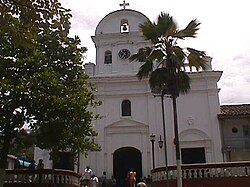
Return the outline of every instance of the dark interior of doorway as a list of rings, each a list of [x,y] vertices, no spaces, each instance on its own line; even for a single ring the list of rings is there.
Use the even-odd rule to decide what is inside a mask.
[[[205,151],[204,147],[200,147],[196,148],[182,148],[181,151],[182,160],[182,164],[186,164],[201,163],[205,163],[206,161],[205,155]]]
[[[139,150],[132,147],[124,147],[115,151],[113,157],[113,168],[114,176],[117,182],[117,186],[121,187],[125,186],[125,179],[128,173],[131,169],[134,169],[136,171],[137,175],[137,179],[140,179],[142,176],[142,162],[141,153]]]

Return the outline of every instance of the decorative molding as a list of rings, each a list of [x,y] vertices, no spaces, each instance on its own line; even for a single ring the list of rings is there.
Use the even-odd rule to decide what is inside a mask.
[[[188,125],[194,125],[194,118],[192,117],[188,117],[187,122]]]

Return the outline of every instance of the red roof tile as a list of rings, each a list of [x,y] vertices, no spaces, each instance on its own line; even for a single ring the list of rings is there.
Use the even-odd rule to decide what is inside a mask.
[[[241,116],[250,116],[250,104],[244,104],[240,105],[221,105],[220,108],[220,113],[218,115],[219,117],[223,117],[224,115],[224,117],[228,116],[226,117]]]

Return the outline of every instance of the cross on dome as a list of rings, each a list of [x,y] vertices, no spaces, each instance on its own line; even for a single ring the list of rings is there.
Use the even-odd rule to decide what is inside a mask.
[[[123,0],[123,3],[118,5],[123,6],[123,9],[126,9],[126,6],[129,6],[129,3],[126,3],[125,0]]]

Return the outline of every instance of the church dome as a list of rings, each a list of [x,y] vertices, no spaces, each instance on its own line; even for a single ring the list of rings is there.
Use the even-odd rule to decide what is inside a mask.
[[[121,9],[123,10],[118,10],[110,13],[103,18],[98,24],[95,31],[95,35],[104,34],[116,33],[125,32],[137,32],[140,30],[139,25],[144,23],[145,22],[150,20],[143,14],[137,11],[129,9]]]

